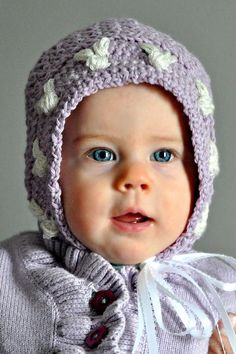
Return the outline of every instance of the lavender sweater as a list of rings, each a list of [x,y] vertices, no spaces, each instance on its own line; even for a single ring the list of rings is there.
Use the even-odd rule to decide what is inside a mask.
[[[124,266],[117,270],[112,267],[105,259],[95,253],[79,250],[70,245],[58,240],[44,240],[38,232],[24,232],[0,243],[0,354],[31,354],[62,353],[66,354],[85,353],[131,353],[135,338],[138,319],[136,286],[138,271],[134,266]],[[158,340],[160,353],[174,353],[178,354],[189,353],[199,353],[203,354],[208,352],[208,339],[194,339],[189,335],[182,337],[171,335],[163,331],[157,325],[156,332]],[[178,295],[184,299],[199,305],[208,313],[209,309],[200,294],[175,277],[170,277],[169,280]],[[101,316],[92,311],[89,305],[92,293],[100,290],[111,290],[116,297],[115,301],[107,307]],[[208,273],[226,281],[235,281],[234,271],[225,270],[223,262],[214,260],[201,262],[200,269],[208,269]],[[108,330],[108,334],[97,348],[89,349],[84,342],[90,330],[104,324]],[[164,320],[176,330],[180,325],[173,311],[163,298]],[[227,311],[236,311],[236,294],[222,292],[222,299]],[[144,335],[137,354],[148,354],[146,339]],[[218,319],[217,314],[213,312],[208,315],[215,324]]]

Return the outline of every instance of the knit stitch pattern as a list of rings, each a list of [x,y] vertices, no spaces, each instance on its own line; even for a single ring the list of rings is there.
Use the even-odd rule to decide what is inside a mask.
[[[174,263],[174,255],[191,256],[193,243],[202,235],[206,228],[209,208],[213,192],[213,181],[219,171],[218,156],[214,128],[214,105],[209,77],[200,61],[182,45],[169,36],[131,18],[109,18],[70,34],[43,53],[29,75],[25,91],[26,107],[27,143],[25,154],[25,183],[30,209],[38,221],[39,232],[24,232],[0,243],[0,353],[41,354],[83,354],[87,353],[102,354],[134,354],[147,354],[151,352],[183,354],[199,353],[206,354],[208,350],[209,333],[222,315],[215,303],[218,296],[206,285],[210,278],[225,282],[235,282],[235,273],[231,265],[215,257],[194,261],[183,269],[178,262]],[[173,95],[183,108],[183,118],[188,120],[198,172],[198,198],[185,230],[173,244],[157,255],[151,264],[166,267],[155,280],[158,285],[166,284],[170,296],[156,285],[152,305],[160,303],[163,322],[157,317],[145,322],[145,327],[139,332],[141,320],[138,299],[140,304],[140,276],[149,265],[122,265],[115,267],[100,255],[88,249],[73,235],[65,218],[62,202],[62,194],[59,184],[63,132],[66,120],[84,98],[106,88],[124,86],[130,83],[138,84],[143,83],[160,86]],[[180,312],[190,312],[193,306],[201,316],[196,316],[193,329],[200,333],[203,325],[201,315],[206,314],[209,324],[207,335],[197,336],[186,327]],[[116,299],[101,313],[90,307],[94,294],[110,290]],[[216,289],[226,311],[236,312],[236,292],[223,290],[225,283],[220,290]],[[106,329],[106,336],[92,350],[86,341],[93,331],[101,327]],[[156,347],[151,349],[149,337],[151,327],[156,341]],[[189,330],[187,335],[175,335],[185,330]],[[148,288],[151,282],[146,282],[144,288]],[[173,266],[166,270],[173,260]],[[180,303],[185,304],[179,312],[180,307]],[[175,298],[175,307],[171,301]],[[149,295],[143,298],[148,301]]]
[[[193,244],[206,228],[202,226],[207,219],[206,211],[209,207],[213,192],[213,181],[218,171],[217,165],[212,169],[212,156],[213,150],[211,146],[215,145],[214,119],[213,115],[214,107],[209,77],[199,60],[182,45],[166,34],[162,33],[151,27],[131,18],[110,18],[87,27],[71,34],[43,53],[39,60],[30,73],[25,92],[26,96],[26,103],[27,145],[25,153],[26,166],[25,171],[25,185],[27,190],[29,203],[36,202],[49,220],[47,234],[64,239],[81,250],[85,248],[73,235],[66,221],[61,200],[61,191],[59,183],[62,143],[62,135],[66,119],[79,104],[83,98],[105,88],[122,86],[131,83],[147,83],[160,86],[172,93],[181,104],[192,133],[192,139],[195,161],[198,165],[199,195],[195,208],[184,233],[180,235],[176,242],[158,255],[157,259],[166,259],[184,250],[190,250]],[[40,155],[45,157],[44,164],[48,168],[40,175],[35,172],[34,142],[37,138]],[[58,228],[58,234],[55,235],[53,219]]]
[[[43,239],[38,232],[23,232],[0,244],[0,350],[1,354],[19,353],[24,354],[76,354],[80,353],[111,354],[118,354],[131,353],[136,335],[138,318],[136,289],[138,270],[132,266],[123,266],[120,272],[116,271],[105,259],[97,254],[78,249],[65,242],[54,239]],[[197,339],[190,336],[174,336],[157,328],[157,336],[160,353],[173,353],[177,354],[190,353],[208,353],[208,338]],[[219,319],[214,307],[211,310],[199,292],[172,275],[167,278],[178,297],[197,305],[201,304],[201,308],[206,312],[214,324]],[[93,291],[111,289],[118,299],[108,307],[102,315],[95,314],[88,305]],[[195,264],[198,269],[207,269],[209,274],[220,279],[230,282],[235,279],[235,273],[218,260],[207,260],[206,264]],[[107,337],[96,349],[91,350],[84,345],[84,340],[89,331],[102,323],[109,329]],[[171,331],[180,330],[182,326],[169,304],[162,296],[163,319]],[[221,291],[220,296],[227,311],[236,311],[236,298],[235,293],[226,294]],[[139,346],[137,354],[148,354],[147,344],[145,335]]]

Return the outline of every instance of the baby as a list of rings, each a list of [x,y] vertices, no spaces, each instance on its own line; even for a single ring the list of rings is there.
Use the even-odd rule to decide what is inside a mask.
[[[1,312],[0,353],[117,353],[148,354],[167,353],[208,353],[209,339],[217,322],[222,318],[231,346],[236,354],[236,339],[226,312],[236,312],[235,260],[229,257],[195,252],[192,247],[194,243],[204,232],[213,191],[213,181],[219,170],[213,118],[214,107],[209,78],[201,64],[188,50],[169,36],[130,18],[116,19],[112,18],[92,25],[68,36],[44,53],[30,73],[26,89],[27,138],[25,180],[31,210],[38,220],[39,232],[25,232],[1,243],[0,256],[0,306]]]

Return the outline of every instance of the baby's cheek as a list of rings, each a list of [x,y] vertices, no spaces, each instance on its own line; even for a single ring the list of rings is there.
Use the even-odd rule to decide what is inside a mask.
[[[89,184],[86,186],[81,185],[81,187],[75,192],[73,206],[77,219],[81,224],[85,224],[94,223],[99,216],[103,214],[107,206],[108,202],[106,199],[106,193],[101,190],[103,189],[97,188],[96,184]]]

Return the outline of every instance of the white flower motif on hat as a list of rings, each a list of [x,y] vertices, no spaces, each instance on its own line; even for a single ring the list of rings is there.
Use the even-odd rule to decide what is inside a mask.
[[[93,44],[92,49],[89,48],[81,50],[74,55],[74,59],[77,61],[85,61],[86,63],[85,65],[91,69],[93,71],[101,69],[105,69],[111,65],[108,60],[109,54],[108,50],[109,48],[110,39],[106,37],[101,38],[98,42],[97,42]]]
[[[220,169],[219,168],[219,162],[218,151],[216,145],[213,141],[210,141],[210,153],[209,164],[209,168],[210,174],[214,177],[218,175]]]
[[[206,228],[207,224],[208,217],[209,213],[209,204],[206,204],[201,214],[194,230],[194,234],[199,237],[203,234]]]
[[[44,177],[46,173],[48,168],[47,159],[46,157],[40,149],[38,139],[36,138],[33,143],[32,153],[35,160],[32,170],[32,172],[35,176]]]
[[[40,225],[43,231],[43,237],[47,239],[49,239],[57,236],[58,232],[58,228],[53,218],[47,219],[45,212],[43,210],[37,203],[34,199],[32,199],[29,204],[29,208],[34,216],[38,219]]]
[[[48,239],[50,239],[57,236],[58,233],[58,229],[56,224],[54,220],[51,218],[50,220],[46,220],[46,219],[41,222],[40,225],[43,231],[43,238]]]
[[[198,100],[200,108],[205,116],[209,116],[208,115],[213,113],[215,108],[211,97],[207,88],[203,82],[201,80],[197,79],[195,80],[196,84],[199,94],[199,100]]]
[[[148,55],[149,62],[157,69],[161,71],[168,70],[170,65],[176,62],[177,61],[177,57],[171,54],[170,52],[166,51],[161,51],[158,47],[151,44],[141,43],[140,42],[140,46]]]
[[[44,212],[36,202],[34,199],[31,199],[29,204],[29,208],[34,216],[40,221],[44,219],[45,215],[44,216]]]
[[[57,105],[59,100],[59,98],[56,93],[55,90],[54,83],[54,79],[50,79],[44,84],[43,89],[44,93],[36,105],[38,111],[47,114],[51,113]]]

